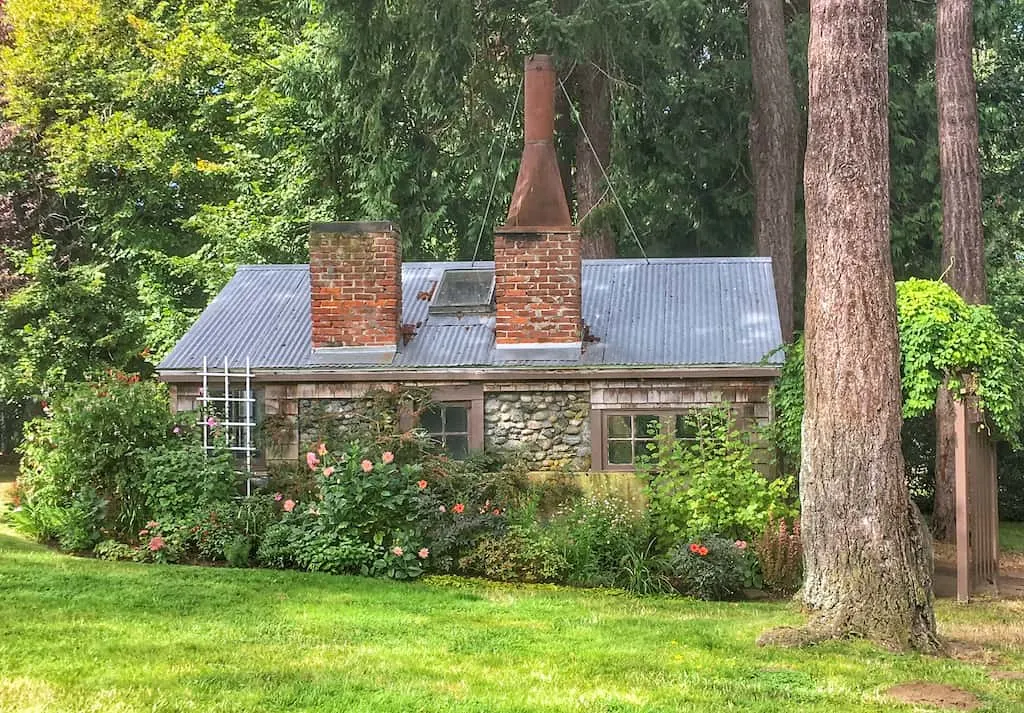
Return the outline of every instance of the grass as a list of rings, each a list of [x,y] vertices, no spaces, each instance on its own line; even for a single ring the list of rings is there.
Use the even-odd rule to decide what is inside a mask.
[[[1000,525],[1000,530],[999,534],[1001,551],[1011,553],[1020,554],[1024,554],[1024,522],[1002,522]]]
[[[410,584],[290,572],[113,563],[58,555],[0,528],[0,592],[5,626],[0,627],[0,711],[353,711],[461,711],[481,713],[675,711],[911,711],[888,701],[882,692],[896,683],[924,680],[955,684],[980,695],[987,711],[1024,712],[1024,681],[991,680],[985,665],[913,655],[893,655],[862,642],[830,643],[805,651],[761,649],[753,644],[761,630],[803,621],[791,603],[703,603],[671,598],[634,599],[619,592],[504,586],[448,578]],[[964,607],[942,602],[938,613],[946,634],[993,647],[1004,669],[1024,670],[1023,602],[991,602]]]

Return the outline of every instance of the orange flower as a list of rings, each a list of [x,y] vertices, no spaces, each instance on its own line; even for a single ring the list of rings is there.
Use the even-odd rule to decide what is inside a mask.
[[[363,460],[361,463],[361,468],[364,473],[370,473],[373,469],[373,463],[369,460]]]
[[[427,488],[428,484],[426,480],[420,480],[416,483],[420,490]]]
[[[457,514],[462,514],[464,511],[464,505],[461,503],[457,503],[452,507],[452,511]]]
[[[698,553],[700,549],[700,545],[695,543],[691,543],[693,544],[690,544],[689,549],[691,553]]]
[[[707,555],[708,553],[708,548],[705,546],[701,546],[699,549],[698,554],[703,557]]]
[[[394,454],[389,451],[385,451],[382,455],[382,462],[385,464],[391,464],[394,460]]]
[[[321,442],[318,445],[317,452],[320,457],[324,456],[327,452],[327,448],[325,443]]]

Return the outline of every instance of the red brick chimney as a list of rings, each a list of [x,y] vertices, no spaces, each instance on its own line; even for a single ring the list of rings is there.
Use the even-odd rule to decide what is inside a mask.
[[[397,350],[400,337],[401,295],[401,252],[399,231],[391,222],[369,222],[315,223],[311,225],[309,245],[312,331],[313,352],[329,352],[334,356],[357,361],[384,361]]]
[[[499,351],[512,355],[537,347],[557,347],[578,353],[581,342],[581,239],[579,230],[572,225],[553,142],[554,129],[556,76],[552,58],[546,55],[533,55],[525,61],[524,149],[519,172],[506,223],[495,232],[496,343]]]

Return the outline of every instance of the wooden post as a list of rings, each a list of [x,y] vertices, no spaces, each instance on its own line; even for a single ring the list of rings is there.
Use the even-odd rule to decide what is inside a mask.
[[[955,424],[955,478],[956,524],[957,588],[957,598],[960,603],[969,603],[971,588],[970,561],[969,510],[968,472],[968,453],[966,411],[966,404],[961,400],[954,400]]]

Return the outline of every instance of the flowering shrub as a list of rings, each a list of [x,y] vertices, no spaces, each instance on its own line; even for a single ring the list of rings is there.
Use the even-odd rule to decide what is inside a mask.
[[[559,543],[568,566],[567,581],[572,584],[587,586],[621,586],[629,584],[629,579],[623,571],[623,560],[639,551],[644,551],[653,538],[646,517],[633,511],[625,501],[614,498],[583,497],[565,506],[554,514],[549,524],[552,534]]]
[[[652,520],[661,539],[668,542],[694,538],[707,533],[717,533],[729,537],[747,539],[760,533],[770,518],[790,516],[794,482],[791,476],[770,481],[753,466],[753,447],[739,430],[727,408],[699,411],[691,416],[688,423],[694,434],[693,440],[681,440],[667,434],[657,435],[654,456],[641,465],[640,473],[648,480],[647,492]]]
[[[679,544],[670,554],[669,561],[673,586],[682,593],[704,600],[719,600],[736,598],[742,592],[745,582],[745,543],[741,548],[740,541],[717,537],[708,537]]]
[[[756,553],[759,562],[765,589],[780,594],[791,594],[800,588],[803,577],[803,553],[800,535],[799,520],[795,520],[792,526],[787,525],[786,519],[779,519],[768,524],[757,542]]]

